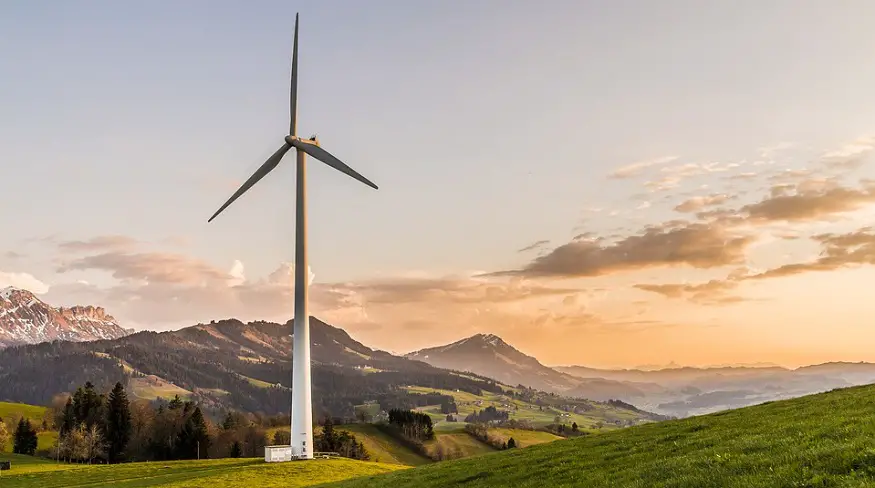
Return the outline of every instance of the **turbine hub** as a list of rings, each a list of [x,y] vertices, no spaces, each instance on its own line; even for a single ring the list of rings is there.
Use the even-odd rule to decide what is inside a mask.
[[[291,135],[287,135],[285,138],[285,142],[289,144],[290,145],[294,145],[294,141],[296,141],[300,139],[300,138]]]

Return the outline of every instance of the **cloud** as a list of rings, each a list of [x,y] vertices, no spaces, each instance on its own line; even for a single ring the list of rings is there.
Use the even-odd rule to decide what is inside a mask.
[[[727,176],[726,179],[730,180],[741,181],[748,181],[756,179],[761,175],[755,172],[743,172]]]
[[[3,256],[8,259],[13,260],[21,259],[25,257],[27,257],[23,254],[15,251],[7,251]]]
[[[510,280],[492,280],[476,277],[451,277],[424,279],[399,279],[368,281],[354,284],[334,285],[335,289],[341,288],[363,294],[368,303],[397,304],[415,302],[427,302],[435,304],[497,304],[514,302],[543,297],[560,297],[564,300],[568,295],[580,292],[579,288],[552,287],[518,278]]]
[[[684,298],[696,303],[707,305],[717,305],[737,302],[743,300],[742,298],[726,294],[727,292],[736,288],[738,284],[734,281],[724,280],[713,280],[700,284],[638,284],[633,287],[645,291],[656,293],[666,297],[675,299]]]
[[[787,142],[783,141],[785,142],[780,142],[759,148],[757,153],[763,158],[770,158],[774,157],[778,153],[779,153],[796,146],[796,144],[791,142]]]
[[[679,178],[688,178],[712,173],[725,172],[729,171],[740,166],[738,163],[730,163],[722,164],[718,162],[711,162],[707,163],[689,163],[681,165],[661,168],[661,172],[673,175]]]
[[[651,192],[661,192],[676,188],[681,183],[681,177],[672,175],[670,176],[665,176],[655,180],[645,182],[644,186]]]
[[[127,236],[117,235],[108,235],[104,236],[98,236],[86,241],[66,241],[58,243],[58,247],[65,252],[76,252],[87,253],[111,250],[118,250],[129,249],[137,244],[136,240]]]
[[[83,271],[90,270],[97,270],[109,272],[114,278],[124,281],[137,281],[153,283],[201,285],[216,282],[227,282],[234,279],[229,273],[218,269],[202,261],[178,254],[164,253],[130,253],[110,252],[80,258],[66,263],[59,267],[58,272],[62,273],[77,270]]]
[[[279,268],[269,275],[268,280],[270,283],[282,285],[294,286],[294,281],[295,267],[294,263],[281,263]],[[308,284],[312,285],[315,279],[315,275],[312,270],[312,268],[308,266]]]
[[[763,221],[809,221],[816,220],[842,213],[857,210],[875,202],[875,188],[851,189],[826,184],[819,186],[802,183],[793,187],[783,186],[773,187],[772,196],[757,203],[744,206],[740,209],[749,219]]]
[[[664,174],[659,178],[647,182],[643,185],[649,192],[653,193],[665,191],[676,188],[685,180],[700,176],[716,173],[728,172],[740,166],[740,163],[731,163],[710,162],[706,163],[688,163],[675,166],[661,167],[660,172]]]
[[[231,285],[238,285],[243,283],[246,281],[244,264],[239,260],[235,260],[228,274],[231,279]]]
[[[872,135],[859,138],[839,148],[827,152],[822,155],[820,159],[823,165],[829,168],[846,170],[856,168],[862,165],[875,149],[875,135]]]
[[[535,259],[521,269],[494,273],[498,276],[504,275],[534,277],[575,277],[596,276],[625,271],[648,268],[685,265],[697,268],[712,268],[743,262],[746,248],[754,241],[753,237],[736,234],[718,225],[678,221],[645,228],[640,234],[625,237],[612,243],[584,240],[576,240],[560,246],[549,253]]]
[[[27,290],[37,294],[44,294],[48,292],[50,288],[50,286],[28,273],[4,272],[0,270],[0,288],[13,287]]]
[[[658,158],[636,162],[619,168],[610,173],[609,178],[616,179],[628,179],[640,175],[648,168],[669,163],[678,159],[678,156],[666,156]]]
[[[518,250],[517,252],[522,253],[539,249],[549,244],[551,242],[548,240],[539,240]]]
[[[674,208],[675,211],[686,213],[694,213],[700,211],[706,207],[719,205],[730,200],[732,197],[726,194],[711,194],[713,195],[694,197],[689,199],[681,203]]]
[[[821,254],[819,258],[812,262],[788,264],[757,274],[748,276],[743,279],[758,280],[770,278],[782,277],[814,271],[830,271],[842,268],[864,265],[875,265],[875,230],[871,227],[865,227],[853,232],[841,234],[828,233],[812,236],[812,239],[821,245]]]

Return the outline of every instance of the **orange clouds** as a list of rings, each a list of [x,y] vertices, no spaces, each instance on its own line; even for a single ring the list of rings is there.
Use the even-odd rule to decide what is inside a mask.
[[[696,285],[686,284],[659,284],[655,285],[647,284],[641,284],[635,285],[635,288],[660,294],[669,298],[684,298],[696,303],[710,305],[731,303],[741,301],[741,298],[726,294],[727,291],[731,290],[737,286],[736,282],[720,280],[712,280],[705,283]]]
[[[745,213],[751,219],[765,221],[794,221],[815,220],[831,215],[856,210],[875,202],[875,189],[867,188],[858,190],[839,187],[805,191],[804,186],[801,191],[791,194],[780,193],[755,204],[747,205],[741,208],[741,212]]]
[[[597,276],[622,271],[654,267],[686,265],[698,268],[710,268],[743,263],[746,247],[753,241],[752,237],[735,234],[722,226],[679,221],[646,228],[642,233],[623,238],[607,245],[597,241],[578,240],[565,244],[534,260],[522,269],[495,273],[495,275],[504,275],[534,277],[576,277]]]
[[[649,168],[669,163],[677,159],[677,156],[667,156],[649,160],[641,161],[621,167],[611,173],[608,177],[615,179],[622,179],[631,178],[640,175]]]
[[[693,213],[701,211],[705,207],[720,205],[730,200],[732,197],[726,194],[714,194],[709,196],[695,197],[691,198],[674,207],[676,211],[684,213]]]
[[[67,241],[59,243],[58,246],[62,251],[71,252],[93,252],[105,250],[117,250],[130,248],[137,244],[136,240],[126,236],[116,235],[109,235],[105,236],[98,236],[86,241]]]
[[[221,281],[226,281],[232,278],[228,273],[217,269],[206,263],[180,255],[167,253],[137,253],[133,254],[114,252],[110,252],[76,259],[61,266],[58,271],[63,272],[93,269],[107,271],[116,279],[123,280],[144,281],[150,283],[189,284],[202,284],[206,282]]]
[[[786,265],[751,276],[744,279],[762,279],[788,276],[811,271],[828,271],[848,267],[862,265],[875,265],[875,234],[872,227],[864,227],[854,232],[843,234],[821,234],[811,237],[822,245],[822,254],[816,261],[805,263],[797,263]]]

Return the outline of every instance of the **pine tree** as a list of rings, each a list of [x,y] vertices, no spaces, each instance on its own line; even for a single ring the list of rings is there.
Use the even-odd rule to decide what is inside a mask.
[[[129,400],[121,383],[120,382],[115,385],[109,396],[108,409],[108,414],[106,424],[106,435],[108,443],[108,457],[110,463],[118,462],[122,457],[132,434],[132,423]]]
[[[516,442],[511,436],[507,442],[507,449],[512,449],[516,447]]]
[[[72,404],[73,414],[75,420],[75,424],[85,424],[87,428],[97,426],[102,429],[104,428],[105,413],[104,409],[105,397],[95,391],[94,385],[90,382],[86,382],[85,386],[77,389],[73,396]]]
[[[238,458],[242,456],[242,447],[239,441],[235,440],[231,446],[230,455],[231,458]]]
[[[333,427],[333,423],[330,416],[327,416],[323,424],[323,430],[322,430],[320,450],[327,452],[334,452],[338,447],[338,442],[336,434]]]
[[[178,453],[178,457],[182,459],[193,459],[199,456],[205,457],[210,444],[210,440],[205,420],[199,407],[195,407],[193,412],[188,418],[179,434]]]
[[[575,422],[573,422],[571,430],[573,431],[571,432],[578,432],[579,428],[578,424]]]
[[[14,434],[14,441],[13,452],[17,454],[32,455],[36,452],[37,446],[37,433],[28,419],[22,418],[19,422],[16,430]]]
[[[168,407],[169,409],[173,410],[184,407],[183,406],[183,402],[178,395],[173,396],[175,397],[169,402]]]

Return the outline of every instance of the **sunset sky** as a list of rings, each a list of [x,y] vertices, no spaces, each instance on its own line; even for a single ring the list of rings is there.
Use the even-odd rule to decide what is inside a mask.
[[[291,263],[294,259],[294,162],[292,157],[211,224],[206,220],[281,143],[288,124],[288,89],[294,13],[302,12],[298,127],[304,137],[317,132],[323,145],[381,187],[378,192],[313,161],[308,177],[313,313],[371,346],[400,353],[448,342],[479,332],[494,333],[545,363],[609,367],[675,363],[691,365],[767,362],[791,366],[837,360],[875,360],[875,160],[875,3],[867,0],[835,2],[632,1],[278,2],[32,2],[6,5],[0,20],[0,216],[0,284],[27,288],[54,305],[102,305],[127,328],[164,330],[227,317],[284,321],[292,317]]]

